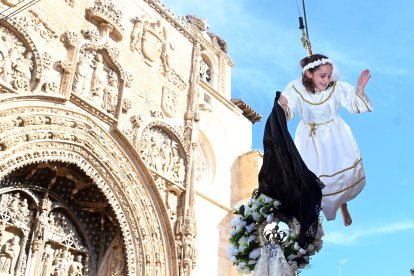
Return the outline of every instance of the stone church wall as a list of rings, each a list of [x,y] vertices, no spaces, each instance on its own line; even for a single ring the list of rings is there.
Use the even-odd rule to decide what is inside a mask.
[[[11,13],[0,21],[0,275],[234,275],[234,270],[226,257],[227,233],[232,204],[241,200],[255,183],[255,168],[243,169],[255,155],[250,149],[252,124],[261,117],[243,103],[235,104],[231,98],[231,70],[233,66],[223,39],[209,32],[204,21],[194,16],[176,16],[159,1],[62,0],[24,1],[0,0],[0,9]]]

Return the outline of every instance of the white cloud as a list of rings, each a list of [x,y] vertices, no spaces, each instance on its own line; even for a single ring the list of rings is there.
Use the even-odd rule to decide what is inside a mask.
[[[335,232],[325,233],[325,237],[323,238],[324,242],[336,244],[341,245],[349,245],[354,243],[361,239],[369,237],[371,238],[376,235],[387,235],[402,231],[413,230],[414,228],[414,221],[407,221],[405,222],[398,222],[391,224],[386,225],[373,228],[363,229],[359,229],[352,232],[351,233],[343,231],[341,232]]]

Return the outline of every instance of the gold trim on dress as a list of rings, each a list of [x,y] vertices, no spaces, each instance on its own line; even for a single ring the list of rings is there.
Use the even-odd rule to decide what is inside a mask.
[[[369,107],[365,99],[357,93],[356,92],[358,98],[359,97],[362,101],[364,104],[366,108],[369,112],[373,112],[372,111]]]
[[[339,191],[328,194],[324,194],[321,196],[330,196],[338,194],[343,192],[355,186],[361,182],[361,181],[365,180],[366,177],[364,175],[364,177],[354,183],[348,187],[346,187],[346,188]]]
[[[352,166],[349,167],[339,171],[333,174],[329,175],[320,175],[319,178],[326,177],[332,177],[336,175],[344,172],[351,169],[355,168],[362,160],[362,158],[358,159],[357,159]]]
[[[293,84],[292,87],[296,93],[298,93],[304,102],[305,102],[312,105],[320,105],[324,103],[330,99],[333,94],[334,91],[336,87],[336,81],[335,81],[332,87],[332,90],[330,94],[327,98],[322,101],[318,103],[314,103],[309,101],[304,98],[304,97],[297,89]]]

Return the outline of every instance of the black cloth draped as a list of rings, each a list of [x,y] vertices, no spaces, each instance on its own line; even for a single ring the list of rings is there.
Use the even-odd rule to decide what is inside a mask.
[[[277,92],[276,95],[273,108],[266,122],[263,140],[264,151],[263,164],[259,173],[259,187],[257,194],[262,193],[280,201],[281,205],[276,215],[281,220],[288,221],[294,217],[299,221],[301,228],[299,238],[299,242],[302,246],[314,240],[317,229],[322,196],[321,188],[323,184],[315,174],[309,170],[301,157],[287,128],[287,122],[284,110],[277,102],[282,92]]]

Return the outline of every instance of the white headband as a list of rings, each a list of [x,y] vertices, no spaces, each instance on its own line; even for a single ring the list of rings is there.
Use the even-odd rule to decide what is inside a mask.
[[[323,58],[319,60],[317,60],[315,61],[310,63],[303,67],[302,72],[305,73],[305,71],[316,67],[325,64],[333,64],[331,60],[327,58]]]

